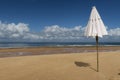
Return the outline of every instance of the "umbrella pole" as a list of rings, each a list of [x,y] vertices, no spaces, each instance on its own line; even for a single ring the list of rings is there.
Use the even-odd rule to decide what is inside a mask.
[[[99,72],[99,59],[98,48],[98,36],[96,36],[96,44],[97,56],[97,72]]]

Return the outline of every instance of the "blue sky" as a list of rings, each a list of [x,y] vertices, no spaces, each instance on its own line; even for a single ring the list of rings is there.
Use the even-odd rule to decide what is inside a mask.
[[[43,34],[42,32],[48,31],[45,36],[49,33],[49,29],[50,30],[54,32],[54,28],[56,30],[63,30],[64,32],[64,29],[68,30],[68,32],[71,30],[80,30],[87,25],[88,20],[90,15],[91,10],[93,6],[96,6],[97,9],[100,14],[105,25],[108,27],[110,35],[115,35],[119,36],[120,35],[119,30],[120,32],[120,0],[0,0],[0,15],[1,27],[4,27],[3,24],[7,26],[8,29],[6,30],[0,29],[2,31],[0,39],[2,39],[7,38],[4,36],[10,36],[4,32],[8,30],[9,34],[13,35],[11,36],[13,37],[17,36],[16,38],[16,40],[18,36],[23,36],[22,32],[26,32],[33,35],[34,37],[39,35],[39,37]],[[16,26],[19,26],[19,28],[14,27]],[[113,33],[116,31],[118,33]],[[117,38],[117,40],[120,40],[120,39]],[[82,27],[82,28],[79,27],[83,26]],[[41,39],[43,37],[42,35]],[[11,30],[15,29],[12,31]],[[10,24],[10,28],[9,26]],[[47,29],[46,27],[47,25]],[[10,30],[11,32],[9,32]],[[22,26],[24,27],[21,27]]]
[[[17,23],[22,22],[28,24],[29,24],[30,29],[34,31],[39,31],[45,27],[45,26],[56,25],[67,27],[73,27],[79,25],[84,26],[82,27],[86,26],[90,13],[92,6],[96,6],[106,26],[111,27],[109,28],[119,27],[120,25],[119,20],[120,22],[120,8],[119,10],[120,4],[120,0],[0,0],[0,19],[2,22],[13,23],[11,22]]]

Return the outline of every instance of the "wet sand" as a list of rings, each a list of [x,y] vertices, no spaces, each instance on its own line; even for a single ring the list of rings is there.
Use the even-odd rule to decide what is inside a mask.
[[[6,48],[2,49],[1,47],[0,52],[0,58],[7,57],[11,57],[22,56],[37,55],[44,55],[59,54],[64,54],[77,53],[81,53],[92,52],[96,52],[96,47],[94,46],[85,46],[77,47],[79,46],[74,47],[70,47],[66,46],[67,47],[38,47],[24,48],[8,48],[4,49]],[[99,52],[118,51],[120,50],[120,46],[99,46]]]

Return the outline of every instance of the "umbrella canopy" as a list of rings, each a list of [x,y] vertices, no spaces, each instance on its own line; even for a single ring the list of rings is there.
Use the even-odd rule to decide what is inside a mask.
[[[90,36],[94,37],[98,36],[99,37],[103,37],[103,35],[107,35],[108,34],[105,27],[103,22],[95,6],[92,8],[92,9],[90,17],[85,31],[85,36],[88,36],[86,37]]]

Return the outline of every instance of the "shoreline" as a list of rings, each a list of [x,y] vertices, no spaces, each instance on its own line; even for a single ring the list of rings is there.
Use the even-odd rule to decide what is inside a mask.
[[[57,48],[62,47],[96,47],[96,45],[58,45],[56,46],[30,46],[18,47],[0,47],[0,49],[13,49],[26,48],[47,48],[45,47],[50,48],[48,47],[52,48],[50,47],[54,48],[59,47]],[[99,45],[99,47],[120,47],[120,45]]]
[[[44,55],[59,54],[64,54],[79,53],[85,53],[92,52],[96,52],[96,46],[63,46],[65,47],[61,46],[57,47],[53,46],[52,47],[46,46],[48,47],[30,47],[16,48],[0,48],[0,58],[11,57],[25,56],[40,55]],[[99,46],[99,52],[109,52],[113,51],[112,52],[116,51],[120,51],[120,46]]]

